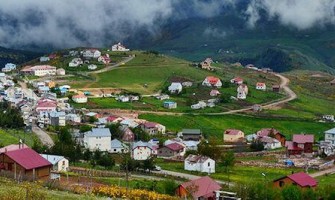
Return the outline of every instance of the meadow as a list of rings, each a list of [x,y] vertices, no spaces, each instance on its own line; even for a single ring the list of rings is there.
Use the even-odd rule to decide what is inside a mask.
[[[25,140],[25,142],[29,147],[33,146],[34,142],[37,141],[38,141],[38,139],[36,135],[32,133],[24,133],[24,131],[19,130],[15,130],[7,129],[9,130],[0,129],[0,145],[6,146],[7,145],[14,144],[18,144],[20,139]]]

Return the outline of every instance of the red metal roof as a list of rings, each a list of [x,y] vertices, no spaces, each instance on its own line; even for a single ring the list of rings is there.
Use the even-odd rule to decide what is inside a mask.
[[[293,142],[300,144],[307,143],[314,143],[314,135],[308,134],[294,134],[293,137]]]
[[[191,195],[195,198],[204,197],[212,197],[216,194],[213,192],[221,189],[221,186],[215,181],[209,177],[207,176],[187,182],[181,184],[181,186],[187,190],[191,187],[193,188],[194,187],[198,189]]]
[[[273,128],[265,128],[261,129],[261,130],[257,132],[257,135],[261,137],[268,136],[270,136],[268,135],[272,132],[274,135],[279,134],[281,133],[277,130]],[[283,136],[282,133],[281,135]]]
[[[2,153],[12,151],[17,150],[21,148],[30,148],[25,144],[20,144],[22,145],[18,144],[13,144],[6,146],[2,148],[0,148],[0,153]]]
[[[167,145],[166,146],[166,147],[174,151],[176,151],[184,149],[185,148],[181,145],[177,143],[172,143]]]
[[[313,178],[307,174],[303,172],[301,172],[293,174],[286,176],[296,183],[302,187],[308,187],[306,186],[313,187],[317,186],[317,181]]]
[[[155,128],[157,125],[157,123],[153,122],[147,122],[143,123],[144,127],[147,128]]]
[[[242,131],[235,129],[227,129],[224,133],[224,134],[231,135],[238,135],[239,132],[243,132]]]
[[[209,83],[212,84],[216,84],[220,79],[216,77],[212,76],[207,76],[206,78]]]
[[[25,148],[17,150],[3,153],[3,154],[8,156],[9,157],[17,163],[27,170],[38,168],[46,166],[52,166],[52,164],[41,156],[36,152],[33,150],[29,148]]]

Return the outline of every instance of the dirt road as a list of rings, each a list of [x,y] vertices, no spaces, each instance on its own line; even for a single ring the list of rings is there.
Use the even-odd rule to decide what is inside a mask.
[[[109,71],[115,68],[125,64],[126,63],[130,61],[134,58],[135,58],[135,55],[130,55],[130,56],[119,62],[113,65],[109,66],[106,67],[100,70],[90,72],[87,74],[97,74]]]
[[[38,137],[43,145],[45,145],[49,147],[50,147],[54,146],[54,142],[48,134],[41,129],[35,125],[33,125],[32,130]]]
[[[322,176],[328,174],[334,174],[335,172],[335,167],[330,168],[325,170],[320,171],[310,174],[309,175],[314,178],[317,177]]]

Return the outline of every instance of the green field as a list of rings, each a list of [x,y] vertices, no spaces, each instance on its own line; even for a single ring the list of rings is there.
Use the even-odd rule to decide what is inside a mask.
[[[282,119],[280,118],[260,118],[251,116],[239,115],[232,115],[210,116],[189,115],[177,116],[167,116],[148,114],[139,115],[141,119],[145,119],[150,121],[154,121],[165,125],[169,131],[177,132],[184,128],[198,128],[202,130],[205,136],[212,137],[216,137],[222,140],[222,135],[224,131],[229,128],[233,128],[242,130],[246,135],[254,133],[259,130],[263,128],[273,128],[277,129],[283,133],[289,140],[292,134],[303,133],[310,133],[316,135],[316,141],[320,137],[324,136],[323,132],[334,127],[334,124],[325,123],[321,123],[312,121],[302,120],[291,118]]]
[[[33,146],[34,142],[39,140],[38,139],[37,136],[36,136],[32,133],[24,133],[23,131],[19,130],[5,130],[1,129],[0,132],[0,145],[6,146],[7,145],[14,144],[18,144],[20,139],[25,140],[25,142],[29,147]]]
[[[319,186],[329,185],[330,184],[334,184],[335,180],[335,174],[330,174],[332,175],[327,175],[318,177],[316,178],[318,182]]]

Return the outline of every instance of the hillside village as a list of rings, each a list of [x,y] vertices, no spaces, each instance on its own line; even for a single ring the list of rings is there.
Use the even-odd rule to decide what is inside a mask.
[[[69,171],[73,175],[73,181],[80,174],[90,180],[92,185],[81,185],[86,194],[88,186],[93,194],[98,187],[92,183],[106,185],[98,181],[99,174],[118,172],[117,176],[126,176],[127,186],[126,195],[128,195],[128,178],[140,174],[150,177],[167,177],[178,180],[170,195],[159,199],[189,198],[194,199],[222,199],[226,198],[237,199],[243,194],[231,187],[240,182],[236,179],[230,179],[229,171],[243,167],[254,168],[261,181],[271,188],[265,191],[282,191],[285,187],[293,185],[304,190],[318,188],[318,178],[335,172],[334,162],[335,154],[335,133],[334,116],[326,113],[319,119],[333,128],[328,129],[317,136],[309,130],[299,133],[290,134],[275,128],[270,123],[254,132],[250,132],[232,125],[229,129],[215,130],[220,137],[211,137],[206,128],[190,127],[186,124],[177,131],[172,131],[168,125],[156,121],[142,118],[141,112],[153,111],[161,115],[206,114],[221,114],[225,112],[247,112],[256,114],[269,107],[270,103],[281,103],[287,94],[287,85],[283,85],[277,80],[267,79],[255,80],[252,84],[239,74],[222,78],[219,73],[221,69],[212,59],[208,58],[198,64],[193,64],[192,68],[210,74],[203,76],[201,82],[175,75],[165,82],[157,93],[148,95],[119,88],[113,88],[97,94],[86,88],[82,89],[74,87],[63,80],[76,78],[75,71],[82,71],[86,74],[91,73],[102,73],[109,69],[127,67],[126,59],[136,59],[137,55],[118,42],[107,50],[102,51],[95,49],[70,50],[62,55],[55,53],[41,57],[34,63],[19,67],[11,63],[6,64],[0,74],[0,103],[18,110],[23,119],[27,133],[36,132],[42,143],[41,148],[26,145],[24,138],[18,138],[16,143],[6,145],[0,148],[0,174],[18,181],[35,180],[58,180],[61,185],[67,179],[67,184],[74,185],[76,181],[69,182]],[[259,76],[268,76],[275,77],[276,73],[267,68],[258,68],[252,65],[237,67]],[[89,102],[102,98],[115,103],[115,107],[109,108],[90,109]],[[147,101],[156,106],[154,110],[142,109],[133,107],[122,109],[122,105],[145,105]],[[265,100],[258,100],[257,94],[268,95]],[[272,171],[283,170],[281,176],[272,175]],[[51,64],[62,57],[61,66]],[[229,110],[220,110],[226,103],[230,105]],[[91,174],[97,165],[95,177]]]

